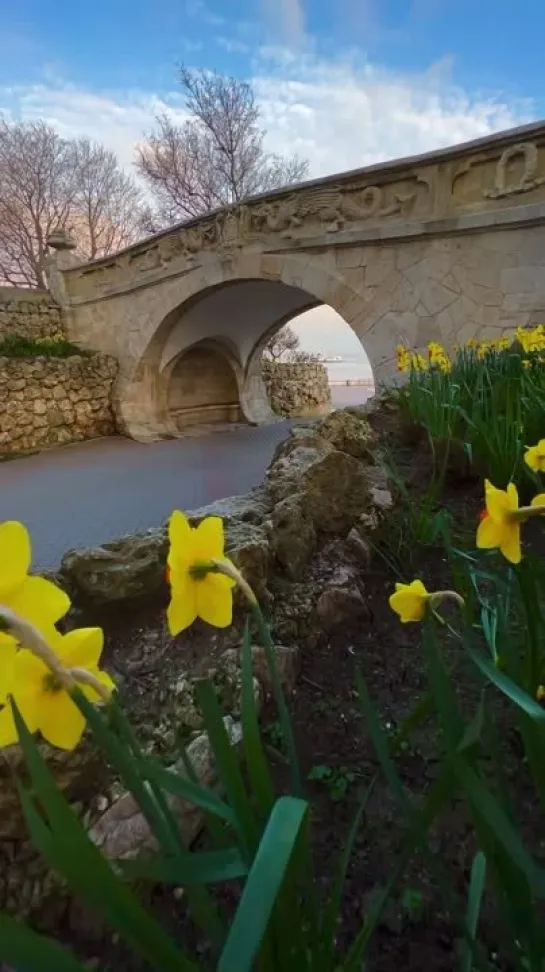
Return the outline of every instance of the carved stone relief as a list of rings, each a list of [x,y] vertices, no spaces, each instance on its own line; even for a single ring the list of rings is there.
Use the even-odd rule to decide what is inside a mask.
[[[460,163],[454,170],[452,178],[452,200],[458,204],[482,208],[483,200],[495,201],[535,190],[545,184],[544,164],[545,156],[541,155],[539,146],[532,142],[522,142],[506,147],[499,157],[486,153],[480,153]]]
[[[530,191],[545,183],[545,176],[538,175],[538,165],[539,159],[538,148],[534,143],[526,142],[510,146],[503,151],[497,163],[493,188],[482,190],[485,198],[495,199]],[[508,182],[508,165],[516,161],[522,162],[522,171],[514,181]]]

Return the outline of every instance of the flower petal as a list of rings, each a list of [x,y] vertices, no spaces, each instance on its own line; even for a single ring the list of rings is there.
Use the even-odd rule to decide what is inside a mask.
[[[7,596],[18,588],[24,581],[31,562],[31,551],[30,538],[26,527],[18,521],[7,521],[0,524],[0,602],[7,602]]]
[[[509,510],[518,510],[519,506],[519,501],[518,492],[517,488],[514,483],[510,482],[507,487],[507,497]]]
[[[498,489],[486,479],[485,484],[485,490],[486,508],[489,516],[498,523],[502,522],[505,518],[505,514],[511,509],[507,491]]]
[[[502,543],[500,545],[500,551],[509,562],[513,564],[518,564],[521,560],[520,524],[516,522],[508,525],[504,528]]]
[[[502,525],[497,522],[489,515],[480,521],[477,531],[476,540],[477,549],[493,549],[499,547],[503,533]]]
[[[538,507],[545,506],[545,493],[540,493],[535,496],[531,501],[530,505]]]
[[[188,550],[192,543],[192,530],[185,514],[179,510],[173,511],[169,520],[168,528],[169,540],[171,545],[175,550],[184,552]]]
[[[197,559],[206,561],[212,559],[222,559],[224,555],[224,534],[223,521],[220,517],[214,516],[210,516],[201,521],[194,532],[194,551]]]
[[[69,695],[66,691],[57,691],[55,692],[44,692],[40,695],[38,714],[38,728],[45,740],[55,747],[66,750],[73,750],[79,742],[85,729],[85,718]]]
[[[10,599],[8,605],[12,610],[31,623],[43,632],[54,624],[67,613],[70,607],[70,600],[64,591],[63,591],[52,582],[37,576],[27,576],[23,583]]]
[[[18,735],[11,706],[9,704],[0,710],[0,749],[12,745],[18,741]]]
[[[0,706],[6,703],[8,695],[12,692],[15,672],[15,661],[17,653],[17,649],[15,641],[8,637],[5,642],[0,642]]]
[[[195,581],[187,574],[174,573],[173,571],[171,577],[171,599],[167,611],[167,619],[170,634],[174,636],[189,627],[196,620],[197,612],[196,585],[203,582]]]
[[[524,460],[527,465],[535,472],[539,471],[541,467],[539,452],[537,446],[535,446],[527,449],[524,456]]]
[[[100,627],[75,629],[64,635],[57,633],[51,641],[51,646],[59,659],[63,662],[66,667],[79,667],[89,669],[97,669],[104,644],[104,634]]]
[[[198,616],[204,621],[213,626],[220,628],[228,627],[232,623],[233,603],[232,585],[230,579],[220,574],[209,574],[197,585],[197,608]]]

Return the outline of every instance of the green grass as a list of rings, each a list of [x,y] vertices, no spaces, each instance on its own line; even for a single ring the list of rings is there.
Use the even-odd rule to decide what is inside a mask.
[[[25,359],[38,357],[61,358],[66,358],[76,355],[81,355],[85,353],[76,345],[62,338],[54,339],[33,339],[21,335],[13,334],[0,340],[0,356],[12,358]]]

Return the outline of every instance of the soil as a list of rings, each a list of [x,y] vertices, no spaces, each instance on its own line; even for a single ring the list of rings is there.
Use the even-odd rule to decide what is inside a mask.
[[[422,508],[430,476],[430,455],[422,441],[410,442],[388,423],[379,431],[394,456],[407,488],[405,515],[391,518],[377,539],[370,566],[361,572],[360,588],[367,603],[368,620],[329,636],[311,634],[303,645],[301,674],[291,705],[302,770],[312,808],[316,871],[319,885],[325,889],[333,874],[361,796],[377,774],[377,759],[357,700],[355,670],[360,667],[383,726],[393,733],[426,690],[425,666],[420,647],[420,626],[401,624],[387,605],[394,581],[421,577],[431,591],[453,585],[452,568],[440,544],[413,549],[407,548],[406,519],[409,508]],[[440,972],[459,967],[457,930],[429,865],[429,856],[423,854],[413,860],[384,915],[365,972],[420,972],[424,968]],[[109,637],[111,663],[130,687],[131,708],[139,710],[132,692],[147,700],[137,722],[153,722],[154,696],[149,684],[161,685],[156,672],[172,665],[177,652],[184,652],[184,663],[204,668],[228,642],[196,626],[192,634],[174,642],[165,635],[162,604],[142,605],[137,614],[103,617]],[[366,911],[387,880],[397,858],[406,823],[388,787],[379,774],[368,799],[363,826],[356,841],[346,887],[345,905],[337,939],[340,955],[360,929]],[[471,825],[461,803],[452,806],[429,836],[429,851],[448,871],[464,905],[474,848]],[[55,931],[95,968],[128,972],[145,969],[107,934],[99,933],[97,923],[74,920],[73,909]],[[430,717],[400,753],[395,764],[408,792],[420,800],[437,777],[441,746],[435,721]],[[436,507],[450,514],[449,527],[460,544],[471,547],[482,501],[482,485],[473,479],[448,478]],[[148,901],[168,928],[185,941],[190,934],[181,906],[171,891],[157,888]],[[502,930],[492,906],[484,908],[480,932],[490,954],[498,954],[498,968],[512,968]],[[473,712],[479,692],[476,680],[460,659],[455,644],[446,644],[447,662],[457,663],[456,676],[462,707]],[[310,567],[303,585],[310,590],[323,589],[336,552],[325,549]],[[541,838],[532,816],[532,797],[519,781],[517,795],[532,841]],[[517,741],[506,720],[504,737],[507,773],[515,778],[518,761]],[[264,713],[265,733],[272,746],[282,748],[275,713],[268,707]],[[279,758],[272,762],[279,792],[287,787],[285,764]],[[272,594],[280,605],[286,592],[281,580]],[[134,661],[134,644],[149,646]],[[224,904],[232,905],[234,893],[224,895]],[[228,637],[236,642],[236,630]]]

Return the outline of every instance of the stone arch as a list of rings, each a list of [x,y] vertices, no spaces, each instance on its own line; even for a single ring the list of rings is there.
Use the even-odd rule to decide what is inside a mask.
[[[237,422],[241,420],[239,372],[236,361],[221,342],[203,340],[182,351],[169,362],[163,373],[166,389],[167,420],[172,427],[173,434],[178,435],[193,426]]]
[[[164,282],[142,329],[131,367],[121,375],[116,391],[116,410],[120,429],[130,436],[143,441],[177,434],[169,415],[168,394],[169,369],[175,357],[204,338],[229,355],[237,380],[242,414],[251,424],[273,420],[258,370],[259,350],[268,336],[296,315],[312,307],[326,304],[335,309],[362,340],[362,324],[367,312],[362,275],[361,285],[349,283],[342,271],[337,268],[334,251],[326,251],[319,254],[247,254],[243,252],[228,261],[209,253],[207,262],[190,273]],[[222,306],[232,315],[237,294],[246,313],[252,300],[257,320],[252,333],[248,327],[242,336],[240,322],[233,318],[229,327]],[[263,313],[263,304],[274,295],[275,307],[267,318]],[[373,355],[365,345],[373,371],[375,367]]]

